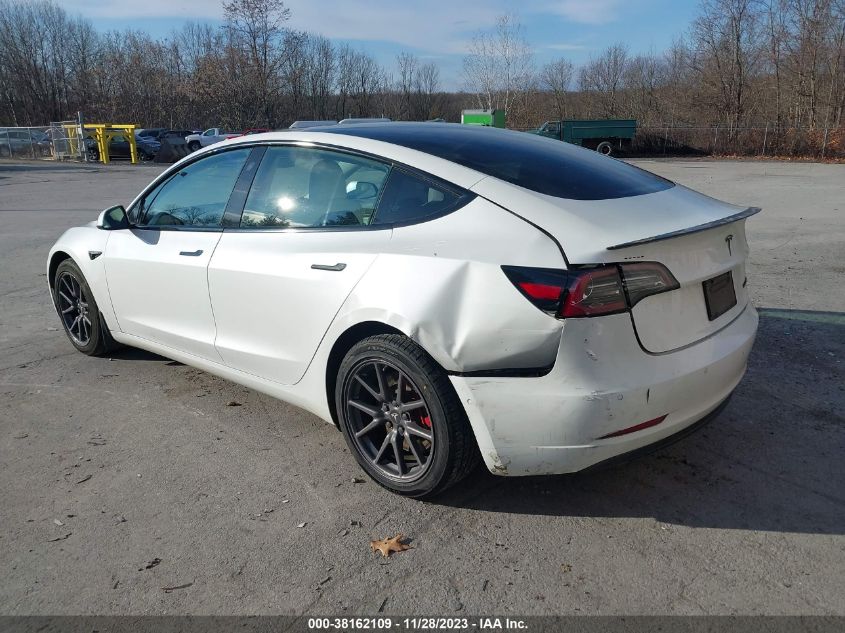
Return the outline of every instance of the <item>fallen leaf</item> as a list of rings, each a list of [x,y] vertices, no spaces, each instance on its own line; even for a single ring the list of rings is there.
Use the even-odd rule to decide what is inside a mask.
[[[226,406],[233,407],[237,407],[242,406],[242,404],[236,401],[232,400],[228,402],[227,402]]]
[[[26,433],[20,433],[12,437],[15,439],[24,439],[28,437],[28,434]]]
[[[47,542],[56,542],[58,541],[67,539],[73,533],[69,533],[63,536],[50,539],[49,538]]]
[[[358,484],[363,483],[366,481],[362,478],[358,477],[353,477],[352,476],[351,481],[353,484]]]
[[[90,474],[75,482],[78,484],[84,483],[92,478],[92,475]]]
[[[54,519],[53,522],[55,525],[60,526],[60,527],[64,525],[64,523],[58,519]]]
[[[571,572],[572,568],[570,564],[566,563],[562,564],[561,565],[561,570],[564,574],[565,573]]]
[[[304,528],[307,524],[307,522],[302,522],[297,525],[297,528]]]
[[[165,593],[169,593],[176,590],[183,589],[187,588],[193,585],[193,583],[186,583],[186,584],[169,587],[162,587],[162,589]]]
[[[393,552],[399,552],[411,549],[410,546],[402,542],[404,535],[400,533],[391,538],[386,538],[379,540],[370,541],[370,545],[373,552],[380,551],[383,557],[387,557]]]

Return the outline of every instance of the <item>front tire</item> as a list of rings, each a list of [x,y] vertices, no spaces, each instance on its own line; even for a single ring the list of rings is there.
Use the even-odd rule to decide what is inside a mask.
[[[201,145],[198,141],[192,141],[188,144],[188,148],[190,152],[194,152],[200,149]]]
[[[79,351],[87,355],[94,356],[104,355],[116,347],[102,318],[92,292],[77,264],[72,259],[66,259],[59,264],[54,277],[53,290],[54,302],[65,332],[73,346]]]
[[[349,447],[359,464],[372,479],[392,492],[418,498],[433,496],[458,482],[474,468],[478,461],[478,450],[465,412],[445,372],[424,350],[405,336],[392,334],[369,337],[354,345],[340,364],[335,395],[339,424]]]

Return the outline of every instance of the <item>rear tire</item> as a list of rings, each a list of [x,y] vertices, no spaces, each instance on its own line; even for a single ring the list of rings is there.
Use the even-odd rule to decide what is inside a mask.
[[[416,498],[430,497],[445,490],[465,477],[478,463],[479,453],[467,416],[445,372],[422,348],[405,336],[389,334],[366,338],[351,348],[341,363],[338,373],[335,396],[339,424],[350,450],[364,471],[380,485],[395,493]]]
[[[77,264],[72,259],[65,259],[57,267],[53,283],[53,296],[55,305],[65,332],[72,345],[79,351],[89,356],[102,356],[118,347],[110,334],[89,286]]]
[[[607,141],[602,141],[596,146],[596,151],[606,156],[610,156],[613,152],[613,147],[611,143]]]

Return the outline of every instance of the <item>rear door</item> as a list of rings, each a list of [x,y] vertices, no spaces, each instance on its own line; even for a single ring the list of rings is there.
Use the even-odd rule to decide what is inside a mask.
[[[112,232],[103,256],[110,295],[120,331],[184,352],[217,362],[221,359],[214,347],[216,329],[208,291],[207,268],[222,233],[225,212],[235,184],[250,154],[251,149],[235,149],[202,158],[181,168],[151,190],[129,211],[136,223],[132,228]]]
[[[217,326],[216,347],[225,363],[239,370],[284,384],[293,384],[301,378],[334,317],[354,287],[390,239],[391,229],[370,227],[374,211],[391,166],[355,155],[315,148],[291,146],[272,146],[267,149],[253,180],[238,229],[225,229],[208,269],[209,289]]]

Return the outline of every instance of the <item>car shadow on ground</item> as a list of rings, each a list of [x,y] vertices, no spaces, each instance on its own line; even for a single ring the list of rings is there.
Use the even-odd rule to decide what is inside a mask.
[[[588,473],[553,477],[497,478],[481,468],[454,489],[437,498],[434,503],[495,513],[607,518],[640,517],[688,527],[830,534],[845,534],[845,318],[845,313],[761,309],[760,329],[745,378],[727,408],[707,426],[667,448],[631,462]]]
[[[162,356],[142,349],[122,346],[117,349],[108,356],[116,360],[141,361],[158,361],[168,365],[174,365],[179,366],[183,365],[177,361],[172,361]]]

